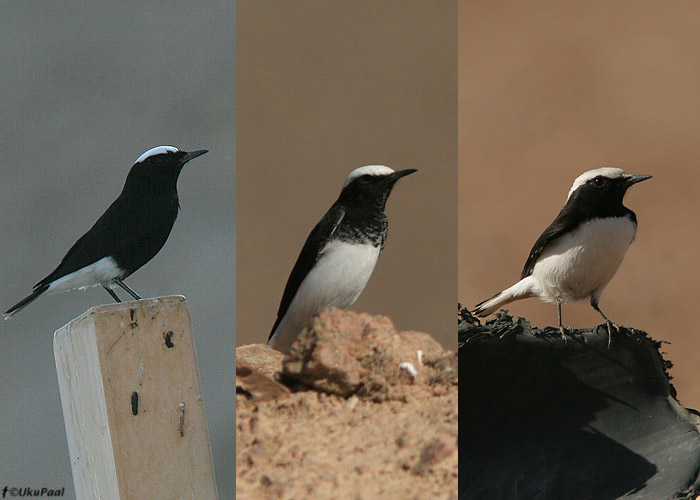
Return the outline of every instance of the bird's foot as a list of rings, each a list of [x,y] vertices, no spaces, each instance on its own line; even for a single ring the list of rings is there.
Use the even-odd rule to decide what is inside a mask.
[[[609,351],[611,346],[612,330],[615,329],[615,331],[619,331],[619,326],[611,321],[610,320],[606,320],[606,324],[608,333],[608,343],[607,347]]]
[[[569,335],[568,328],[564,328],[561,324],[559,327],[559,329],[560,333],[565,345],[566,345],[567,341],[567,336]]]

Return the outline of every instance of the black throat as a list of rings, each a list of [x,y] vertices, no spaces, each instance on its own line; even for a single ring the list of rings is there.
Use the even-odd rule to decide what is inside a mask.
[[[342,241],[355,244],[371,244],[374,246],[383,246],[388,230],[388,220],[383,211],[361,206],[345,205],[345,215],[336,231],[336,237]]]
[[[627,188],[622,181],[612,183],[604,189],[598,189],[594,186],[587,184],[580,186],[569,198],[559,214],[564,217],[581,224],[594,219],[620,217],[629,216],[636,224],[636,214],[623,205],[623,199]]]

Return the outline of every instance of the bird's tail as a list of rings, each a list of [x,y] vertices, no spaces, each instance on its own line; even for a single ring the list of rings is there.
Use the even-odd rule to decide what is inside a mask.
[[[15,314],[35,300],[45,292],[49,288],[49,284],[42,284],[37,286],[31,294],[13,306],[7,311],[3,315],[5,320],[9,319]]]
[[[493,313],[503,306],[514,301],[534,296],[533,290],[534,282],[532,276],[528,276],[509,288],[480,303],[476,305],[472,313],[480,317],[485,317]]]

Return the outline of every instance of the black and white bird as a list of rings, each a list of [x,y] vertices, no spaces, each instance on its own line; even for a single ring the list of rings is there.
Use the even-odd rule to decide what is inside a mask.
[[[286,353],[302,329],[307,326],[314,315],[330,307],[347,308],[355,302],[367,283],[386,241],[388,221],[384,211],[388,196],[397,180],[417,170],[411,169],[395,171],[388,167],[379,165],[371,165],[354,169],[346,179],[339,197],[311,232],[306,241],[288,279],[279,308],[277,317],[268,340],[268,345]]]
[[[102,285],[116,301],[120,301],[113,289],[118,285],[138,301],[139,296],[122,281],[153,258],[164,245],[178,215],[179,205],[177,189],[177,180],[181,170],[187,162],[208,152],[207,150],[181,151],[172,146],[158,146],[147,151],[138,158],[128,174],[122,192],[88,232],[83,235],[69,250],[57,268],[34,286],[33,292],[8,310],[4,315],[6,320],[42,295]]]
[[[519,282],[476,306],[473,312],[480,317],[488,316],[510,302],[531,297],[537,297],[557,304],[560,331],[564,334],[561,312],[562,303],[589,298],[591,306],[602,316],[608,326],[608,333],[612,324],[599,307],[599,300],[603,291],[615,274],[636,234],[637,224],[635,213],[623,205],[623,198],[628,188],[634,184],[649,179],[651,175],[631,175],[618,168],[605,167],[588,171],[576,178],[570,190],[565,204],[556,218],[535,243],[524,266]]]

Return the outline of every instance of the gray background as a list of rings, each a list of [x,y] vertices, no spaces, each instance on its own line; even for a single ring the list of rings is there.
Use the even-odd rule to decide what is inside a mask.
[[[233,1],[205,2],[104,4],[39,2],[3,3],[0,9],[0,117],[0,166],[3,175],[0,184],[0,307],[3,311],[28,294],[35,283],[52,271],[75,240],[85,233],[120,192],[129,167],[142,152],[156,145],[171,144],[184,149],[210,149],[210,153],[185,166],[178,183],[182,210],[165,248],[149,263],[126,282],[144,297],[181,294],[187,297],[191,313],[220,498],[234,498],[234,395],[233,391],[235,248],[234,112],[235,8]],[[0,486],[66,487],[65,499],[74,497],[67,445],[52,352],[52,332],[92,306],[112,301],[101,288],[44,297],[8,321],[0,321]]]

